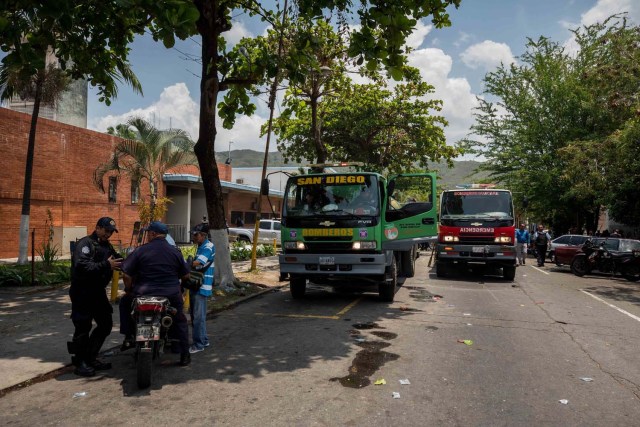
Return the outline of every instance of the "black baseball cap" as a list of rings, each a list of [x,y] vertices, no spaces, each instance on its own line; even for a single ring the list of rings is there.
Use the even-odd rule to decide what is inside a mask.
[[[101,217],[97,222],[96,226],[99,227],[103,228],[108,231],[113,231],[118,232],[115,221],[112,218],[108,217]]]
[[[205,223],[201,223],[194,226],[190,234],[203,233],[207,234],[209,231],[209,224]]]

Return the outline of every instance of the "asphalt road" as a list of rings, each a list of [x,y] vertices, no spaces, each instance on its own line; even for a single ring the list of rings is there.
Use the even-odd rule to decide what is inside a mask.
[[[404,281],[393,304],[380,303],[375,294],[337,293],[313,286],[304,300],[292,300],[286,288],[249,301],[208,321],[213,347],[193,356],[193,364],[185,369],[171,365],[178,357],[168,354],[155,371],[151,389],[137,391],[132,356],[129,351],[111,357],[115,367],[105,375],[85,380],[68,374],[10,393],[0,399],[3,425],[148,425],[313,426],[317,425],[378,426],[520,426],[548,425],[567,426],[636,426],[640,417],[640,370],[637,363],[640,346],[640,285],[604,276],[577,277],[549,265],[542,269],[529,265],[518,268],[514,284],[493,276],[478,277],[467,273],[440,280],[427,267],[427,257],[420,257],[416,277]],[[385,385],[373,384],[384,378]]]

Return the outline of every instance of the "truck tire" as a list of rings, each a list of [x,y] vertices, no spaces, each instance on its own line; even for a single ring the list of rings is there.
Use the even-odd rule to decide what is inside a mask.
[[[443,278],[447,276],[448,272],[448,267],[446,263],[442,262],[436,262],[436,276],[440,278]]]
[[[392,256],[391,265],[385,268],[384,282],[379,283],[378,287],[379,295],[380,300],[384,302],[393,302],[395,294],[397,283],[397,265],[396,261],[395,256]]]
[[[635,263],[626,267],[623,271],[623,275],[626,280],[633,282],[640,280],[640,267],[637,262],[633,262]]]
[[[246,236],[238,236],[237,241],[245,243],[251,243],[250,239]]]
[[[506,280],[512,281],[515,279],[516,267],[515,265],[511,266],[504,266],[503,269],[503,278]]]
[[[411,250],[407,251],[401,252],[401,272],[404,277],[409,278],[414,277],[415,273],[416,255],[416,249],[414,246]]]
[[[576,255],[573,260],[570,267],[572,272],[577,276],[581,277],[588,273],[588,263],[587,259],[585,255]]]
[[[290,277],[290,289],[291,295],[293,299],[299,299],[304,297],[306,290],[306,278],[302,277]]]

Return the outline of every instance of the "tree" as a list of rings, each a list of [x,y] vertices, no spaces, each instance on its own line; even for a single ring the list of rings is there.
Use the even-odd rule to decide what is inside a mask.
[[[125,135],[133,133],[134,137],[120,142],[115,146],[112,157],[109,162],[98,166],[94,174],[94,182],[98,189],[104,193],[104,177],[114,171],[118,176],[123,173],[130,177],[131,181],[139,184],[146,180],[149,186],[151,221],[158,219],[153,216],[158,195],[158,183],[166,171],[179,166],[196,164],[196,160],[193,155],[194,144],[185,131],[179,129],[159,130],[147,121],[140,118],[135,117],[128,120],[127,125],[119,125],[115,128]]]
[[[135,15],[116,2],[106,2],[92,5],[89,14],[88,9],[65,2],[29,1],[12,1],[0,8],[0,49],[8,54],[2,59],[0,67],[0,99],[9,99],[16,95],[33,97],[34,105],[29,135],[20,226],[20,239],[18,263],[26,263],[27,258],[31,187],[38,115],[41,103],[53,105],[67,86],[69,78],[90,78],[91,83],[100,87],[101,99],[107,102],[118,92],[114,81],[123,80],[139,91],[140,85],[122,56],[131,40],[132,30],[129,26],[128,16]],[[107,19],[119,14],[121,19]],[[109,45],[103,42],[108,39]]]
[[[443,117],[430,115],[430,111],[439,111],[441,101],[425,99],[432,92],[433,87],[423,82],[413,82],[397,85],[392,90],[383,82],[368,84],[354,84],[348,79],[344,79],[329,98],[323,101],[321,115],[323,123],[322,136],[329,161],[343,161],[362,162],[367,170],[394,172],[408,172],[416,167],[427,168],[427,161],[450,160],[460,152],[455,147],[447,146],[443,128],[447,123]],[[311,141],[308,137],[309,105],[297,101],[295,94],[290,94],[285,100],[286,108],[278,120],[279,149],[286,157],[298,159],[307,158],[312,151]],[[413,162],[407,162],[406,158],[411,158]]]

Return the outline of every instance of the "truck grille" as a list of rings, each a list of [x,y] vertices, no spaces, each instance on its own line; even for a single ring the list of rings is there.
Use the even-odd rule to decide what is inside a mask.
[[[495,244],[495,238],[493,234],[460,234],[459,239],[460,239],[459,243],[461,244],[478,245]]]

